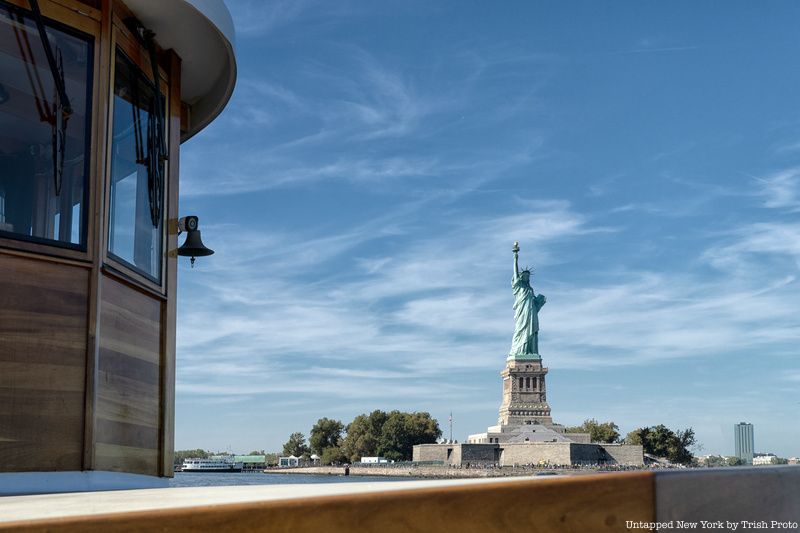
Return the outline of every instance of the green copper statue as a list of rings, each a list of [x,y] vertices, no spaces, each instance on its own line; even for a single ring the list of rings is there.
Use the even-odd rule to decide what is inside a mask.
[[[520,272],[518,262],[519,243],[515,242],[512,249],[514,256],[514,268],[512,282],[512,286],[515,298],[514,307],[516,325],[509,356],[538,356],[538,333],[539,327],[538,312],[546,302],[546,298],[543,294],[535,295],[530,283],[531,272],[527,268]]]

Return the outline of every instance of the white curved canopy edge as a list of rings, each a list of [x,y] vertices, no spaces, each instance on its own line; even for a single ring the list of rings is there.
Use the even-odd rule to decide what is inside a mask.
[[[235,38],[234,26],[230,13],[223,0],[123,0],[146,28],[155,32],[158,44],[164,49],[173,49],[182,58],[181,100],[191,106],[191,118],[188,131],[183,133],[181,142],[185,141],[208,125],[224,108],[232,95],[236,81]]]

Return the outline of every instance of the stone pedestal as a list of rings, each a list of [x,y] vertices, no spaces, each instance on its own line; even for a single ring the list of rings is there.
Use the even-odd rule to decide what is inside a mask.
[[[503,381],[503,398],[499,413],[499,418],[498,422],[500,426],[516,426],[530,424],[539,424],[549,427],[554,425],[551,416],[551,410],[546,399],[546,386],[545,379],[548,369],[542,366],[541,356],[534,354],[529,356],[508,356],[506,367],[501,374]]]

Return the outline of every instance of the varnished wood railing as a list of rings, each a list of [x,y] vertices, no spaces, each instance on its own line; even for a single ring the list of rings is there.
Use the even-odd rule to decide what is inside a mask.
[[[682,521],[696,524],[695,529],[703,529],[701,522],[737,523],[736,531],[751,531],[744,522],[761,520],[791,525],[800,519],[800,467],[750,468],[669,472],[641,472],[553,478],[473,481],[417,482],[291,486],[225,487],[198,489],[163,489],[109,493],[117,503],[104,506],[98,495],[42,496],[0,499],[0,530],[29,531],[74,531],[84,533],[112,531],[186,531],[377,532],[385,533],[400,532],[594,532],[642,530],[651,524]],[[38,498],[37,505],[72,506],[72,516],[35,517],[20,511],[33,502],[24,498]],[[93,503],[84,514],[73,514],[81,498]],[[28,520],[9,521],[8,511]],[[165,507],[146,509],[148,497],[154,507]]]

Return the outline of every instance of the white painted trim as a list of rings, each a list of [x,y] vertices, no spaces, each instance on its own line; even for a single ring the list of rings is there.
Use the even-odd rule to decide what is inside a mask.
[[[169,479],[146,475],[105,471],[66,471],[64,472],[34,472],[0,473],[0,496],[32,494],[75,492],[87,492],[168,487]]]
[[[237,75],[235,51],[235,32],[232,17],[223,0],[124,0],[125,4],[145,26],[156,33],[156,42],[165,49],[172,49],[182,58],[181,73],[181,100],[191,106],[189,131],[181,136],[182,143],[207,126],[226,106],[233,92]]]

